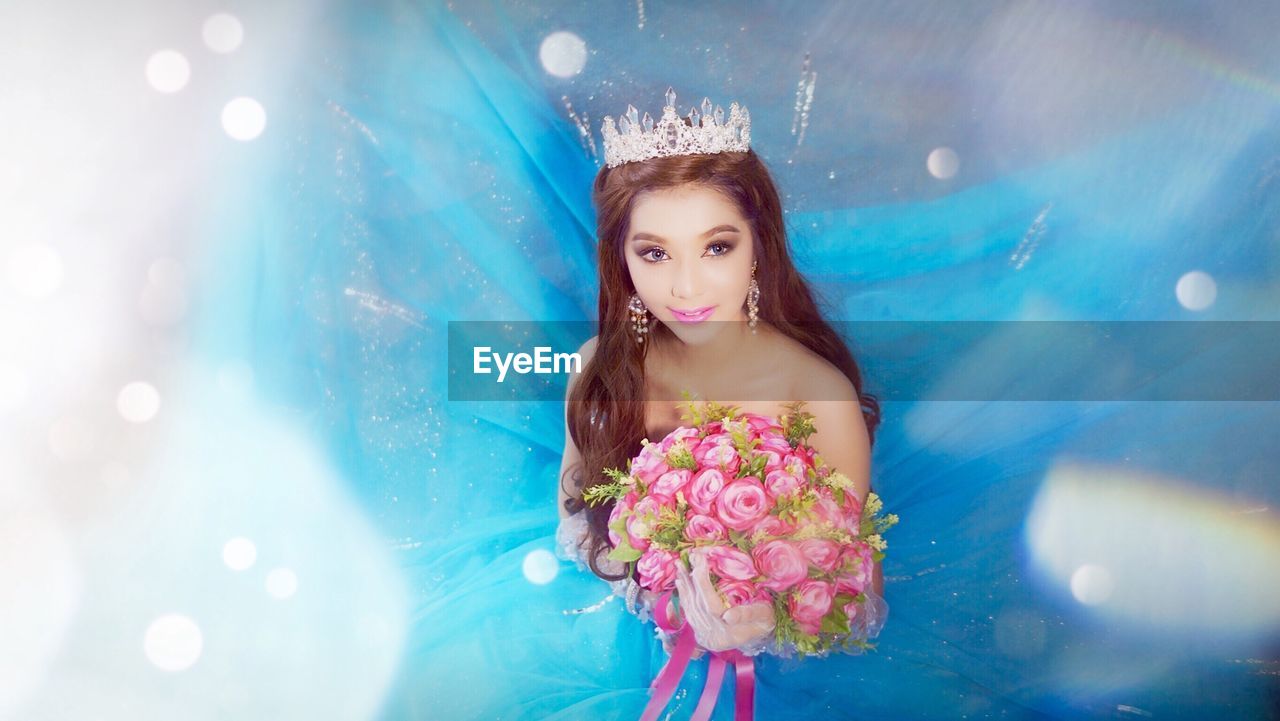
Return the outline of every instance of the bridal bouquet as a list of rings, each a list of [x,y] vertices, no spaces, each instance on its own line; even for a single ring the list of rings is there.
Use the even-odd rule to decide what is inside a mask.
[[[612,549],[609,558],[634,565],[640,585],[656,593],[670,592],[691,568],[710,580],[724,609],[763,602],[773,608],[773,638],[768,650],[779,655],[824,655],[832,651],[859,652],[873,646],[864,639],[880,598],[869,599],[874,563],[882,559],[886,545],[881,533],[898,521],[897,515],[878,516],[883,504],[873,493],[861,504],[850,479],[827,465],[806,441],[815,430],[812,414],[803,410],[803,400],[787,406],[788,411],[776,419],[709,402],[699,409],[686,400],[683,425],[656,444],[645,439],[642,452],[629,462],[627,471],[606,469],[610,482],[590,488],[583,496],[589,504],[615,500],[608,526]]]

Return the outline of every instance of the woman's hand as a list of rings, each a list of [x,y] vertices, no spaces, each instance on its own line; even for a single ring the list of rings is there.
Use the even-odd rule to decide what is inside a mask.
[[[699,646],[711,651],[738,649],[751,654],[763,649],[772,637],[776,622],[772,605],[766,602],[755,602],[726,609],[721,597],[711,582],[705,556],[695,548],[689,555],[692,573],[677,561],[676,587],[681,611],[694,631]]]

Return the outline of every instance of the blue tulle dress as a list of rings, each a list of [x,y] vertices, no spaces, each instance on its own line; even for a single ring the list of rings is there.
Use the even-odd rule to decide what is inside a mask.
[[[652,6],[646,29],[637,31],[629,2],[576,17],[594,53],[575,81],[550,78],[536,65],[537,42],[562,26],[556,17],[490,5],[450,9],[433,3],[376,2],[317,10],[290,112],[272,117],[283,144],[263,204],[256,333],[283,358],[278,376],[298,396],[313,392],[356,491],[389,540],[411,591],[413,614],[398,672],[379,713],[381,719],[637,719],[667,654],[651,622],[628,610],[625,598],[557,548],[556,483],[564,444],[563,403],[449,400],[448,323],[456,320],[591,321],[597,297],[590,185],[598,166],[599,139],[579,136],[572,119],[589,117],[589,128],[632,103],[657,107],[667,86],[751,107],[754,144],[786,190],[792,254],[835,320],[924,321],[1274,319],[1276,199],[1238,139],[1277,151],[1275,100],[1246,87],[1226,86],[1017,168],[972,177],[935,198],[881,203],[825,192],[829,178],[858,173],[871,161],[841,153],[846,133],[816,120],[802,147],[791,133],[793,84],[791,51],[759,43],[736,52],[731,80],[679,41],[688,34]],[[1109,510],[1133,501],[1135,517],[1174,523],[1159,504],[1183,496],[1228,540],[1235,523],[1275,523],[1276,403],[1055,398],[1063,367],[1020,359],[937,356],[945,381],[994,375],[1042,395],[1032,401],[929,399],[925,387],[886,400],[873,454],[873,486],[901,522],[887,535],[884,594],[891,611],[873,652],[804,661],[757,659],[757,719],[979,719],[1260,717],[1273,707],[1275,619],[1262,608],[1208,593],[1209,586],[1255,601],[1274,577],[1233,567],[1230,552],[1195,570],[1186,604],[1143,616],[1120,602],[1141,568],[1126,556],[1062,570],[1060,532],[1114,549],[1143,546]],[[1204,267],[1219,281],[1216,305],[1197,315],[1178,303],[1174,288],[1183,272]],[[850,340],[873,394],[884,393],[901,349]],[[1159,372],[1183,390],[1222,372],[1222,358],[1192,353]],[[689,718],[706,672],[706,659],[693,663],[669,709],[671,719]],[[1124,488],[1136,476],[1149,481],[1127,499],[1081,492],[1046,507],[1047,489]],[[1043,513],[1076,502],[1081,528],[1045,532]],[[665,27],[674,59],[648,57],[634,46]],[[711,3],[700,27],[724,27],[739,5]],[[732,719],[733,687],[725,682],[714,718]],[[1219,169],[1216,186],[1191,183],[1209,165]],[[1174,553],[1156,544],[1144,546],[1149,561]],[[1269,554],[1272,535],[1248,541]],[[1213,622],[1226,616],[1246,622],[1228,629]],[[1194,134],[1210,116],[1217,131]],[[564,330],[564,347],[585,339]]]

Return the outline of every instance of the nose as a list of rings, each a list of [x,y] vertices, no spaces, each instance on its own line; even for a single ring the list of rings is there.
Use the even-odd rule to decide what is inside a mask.
[[[697,275],[696,263],[690,262],[679,262],[673,279],[672,292],[673,297],[684,299],[695,298],[700,294],[700,281]]]

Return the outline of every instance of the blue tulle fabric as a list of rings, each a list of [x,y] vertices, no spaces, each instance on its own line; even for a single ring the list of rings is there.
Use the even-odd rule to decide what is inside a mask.
[[[652,2],[642,30],[631,2],[574,15],[576,33],[588,39],[587,70],[573,82],[538,68],[538,42],[563,26],[554,11],[374,1],[316,10],[289,112],[272,116],[272,130],[287,139],[260,187],[261,233],[250,257],[256,362],[278,393],[313,411],[365,510],[389,540],[412,594],[413,616],[398,674],[380,710],[382,719],[638,719],[666,654],[652,627],[629,612],[607,583],[556,555],[556,483],[564,442],[562,402],[450,402],[445,347],[449,320],[590,321],[596,304],[594,218],[588,191],[599,163],[571,121],[562,95],[593,127],[631,102],[656,110],[667,86],[751,107],[755,146],[786,190],[788,227],[797,264],[836,320],[1142,320],[1275,319],[1277,187],[1251,161],[1277,152],[1280,108],[1267,88],[1226,81],[1150,115],[1102,127],[1097,137],[1048,152],[1034,163],[965,176],[947,192],[868,201],[876,193],[831,192],[828,183],[931,146],[848,149],[851,134],[869,129],[839,125],[837,65],[824,65],[804,146],[790,133],[799,51],[780,42],[737,49],[732,65],[701,62],[679,39],[768,22],[733,3],[702,3],[690,29]],[[886,402],[873,454],[873,486],[902,522],[888,533],[885,596],[892,611],[872,653],[798,661],[757,658],[757,719],[996,719],[1256,716],[1275,702],[1273,679],[1242,660],[1266,657],[1267,629],[1229,637],[1190,628],[1155,631],[1098,616],[1040,574],[1028,543],[1029,513],[1052,465],[1068,458],[1161,478],[1257,507],[1276,505],[1276,403],[1116,401]],[[1209,268],[1218,281],[1217,304],[1199,317],[1178,305],[1173,290],[1181,273]],[[706,672],[706,659],[693,663],[669,710],[673,719],[690,717]],[[790,22],[820,28],[825,10],[795,7]],[[647,56],[644,45],[666,30],[672,59]],[[732,718],[732,683],[724,683],[715,719]],[[1016,381],[1053,387],[1034,367],[1018,367]],[[859,350],[873,369],[876,349]]]

